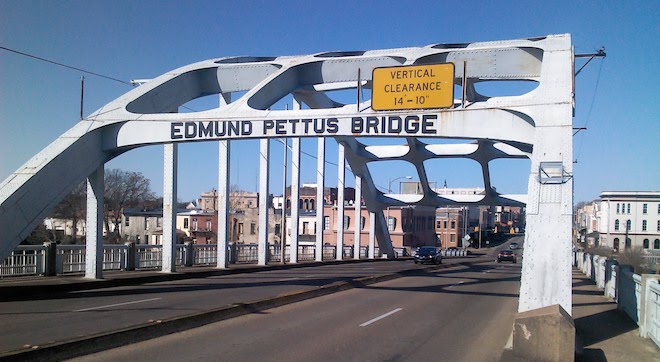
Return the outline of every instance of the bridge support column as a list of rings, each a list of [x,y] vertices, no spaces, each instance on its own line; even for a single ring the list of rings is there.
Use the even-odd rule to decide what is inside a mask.
[[[323,252],[324,220],[324,207],[325,203],[324,198],[324,192],[325,184],[324,180],[325,166],[325,138],[321,137],[317,139],[317,175],[316,206],[316,249],[315,247],[316,255],[316,261],[323,261]]]
[[[354,205],[355,209],[354,218],[355,219],[354,224],[354,259],[360,259],[360,249],[361,239],[360,241],[362,225],[361,208],[362,180],[362,177],[355,175],[355,198]]]
[[[218,211],[217,242],[217,268],[224,269],[228,268],[229,264],[228,251],[229,227],[229,210],[230,186],[229,182],[230,178],[230,149],[231,143],[227,140],[221,140],[219,143],[218,188]]]
[[[268,209],[269,191],[268,187],[269,179],[269,158],[270,146],[269,139],[265,138],[260,140],[260,158],[259,187],[259,219],[258,242],[258,265],[267,265],[267,256],[269,251],[268,234]],[[282,255],[284,255],[284,250],[282,250]],[[284,219],[285,215],[282,216]]]
[[[371,212],[369,212],[369,237],[368,258],[371,259],[375,259],[375,231],[376,227],[375,225],[376,221],[376,217],[375,213]]]
[[[104,213],[103,209],[104,201],[104,165],[100,165],[98,169],[88,176],[87,181],[87,205],[86,228],[86,257],[85,278],[94,279],[100,279],[104,276],[102,272],[103,266],[103,221]]]
[[[572,275],[571,264],[572,242],[571,238],[573,181],[571,177],[572,173],[572,142],[571,103],[553,107],[545,106],[548,111],[543,115],[555,121],[537,122],[541,124],[554,124],[550,126],[537,126],[536,142],[531,159],[531,171],[528,184],[528,200],[526,212],[526,225],[520,295],[518,311],[523,312],[558,304],[571,316],[572,302]]]
[[[301,155],[300,148],[301,138],[292,138],[292,173],[291,196],[291,227],[290,250],[290,263],[298,263],[299,230],[300,197],[300,161]]]
[[[336,257],[337,260],[343,260],[344,232],[344,210],[345,188],[345,152],[344,145],[338,142],[338,190],[337,205],[336,228],[337,226]]]
[[[162,269],[162,273],[171,273],[176,271],[176,245],[177,241],[176,228],[176,213],[177,191],[178,155],[178,145],[171,143],[164,145],[164,159],[163,200],[163,214]]]

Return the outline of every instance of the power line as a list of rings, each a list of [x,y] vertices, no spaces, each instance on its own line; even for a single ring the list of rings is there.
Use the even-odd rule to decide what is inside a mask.
[[[78,71],[103,78],[121,83],[127,85],[132,86],[132,84],[128,82],[109,76],[86,70],[58,62],[23,52],[5,47],[1,46],[0,45],[0,49],[14,53],[24,56],[42,61],[60,66]]]
[[[601,60],[598,72],[596,83],[594,89],[594,93],[592,99],[586,119],[584,126],[585,130],[590,120],[590,116],[595,102],[596,94],[597,96],[598,87],[601,75],[602,66],[604,61],[602,60]],[[575,157],[576,163],[578,159],[579,159],[584,141],[584,135],[581,139],[580,146],[579,145],[577,156]]]

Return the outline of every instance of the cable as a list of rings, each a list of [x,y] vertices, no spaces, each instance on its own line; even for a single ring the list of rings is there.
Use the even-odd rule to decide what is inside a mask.
[[[598,88],[601,75],[602,65],[603,67],[604,60],[601,60],[597,77],[597,81],[596,81],[594,93],[592,99],[587,116],[584,126],[584,128],[587,128],[587,126],[590,120],[590,117],[593,107],[597,93]],[[581,151],[584,141],[584,135],[581,139],[580,144],[577,155],[575,158],[576,163],[577,162],[581,153]]]
[[[121,83],[127,85],[132,86],[132,84],[128,82],[115,78],[97,73],[79,68],[61,63],[40,57],[19,51],[1,46],[0,45],[0,49],[15,53],[21,55],[53,64],[67,68],[75,70],[88,74],[97,76],[103,78]]]

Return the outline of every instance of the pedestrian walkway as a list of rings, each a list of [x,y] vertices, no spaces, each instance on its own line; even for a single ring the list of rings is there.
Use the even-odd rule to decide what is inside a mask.
[[[605,297],[600,289],[578,269],[573,269],[573,307],[572,312],[576,330],[576,338],[578,346],[578,352],[577,361],[606,361],[610,362],[625,361],[634,361],[638,362],[651,361],[660,361],[660,349],[649,339],[640,338],[638,327],[626,314],[617,309],[617,304]]]

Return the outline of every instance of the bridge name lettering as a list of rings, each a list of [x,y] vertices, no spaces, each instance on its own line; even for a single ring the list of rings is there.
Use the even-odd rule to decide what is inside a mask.
[[[340,118],[286,119],[246,120],[225,120],[173,122],[170,126],[170,140],[176,140],[237,138],[248,137],[253,138],[271,135],[306,136],[340,135],[349,134],[372,135],[400,134],[411,135],[433,135],[437,133],[437,126],[438,118],[437,114],[425,114],[421,115],[395,116],[375,116]]]

